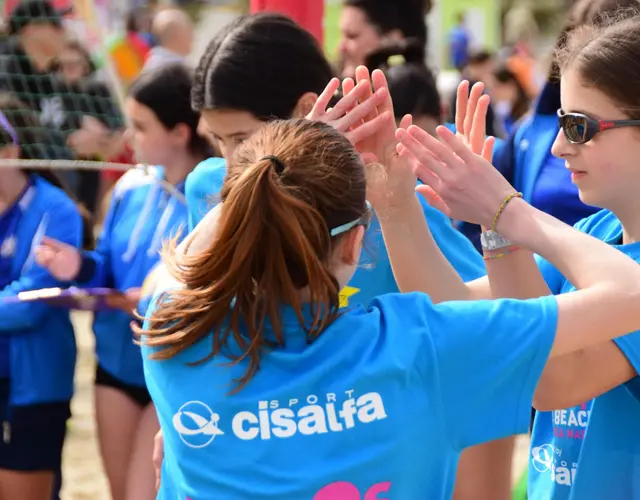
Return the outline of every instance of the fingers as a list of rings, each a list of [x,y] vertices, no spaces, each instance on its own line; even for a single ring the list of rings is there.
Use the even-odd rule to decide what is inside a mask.
[[[463,80],[458,86],[456,99],[455,122],[456,131],[461,134],[464,134],[464,127],[469,98],[469,81]]]
[[[347,78],[343,80],[342,85],[342,90],[343,96],[346,96],[351,93],[354,89],[356,84],[355,84],[354,80],[350,78]],[[351,111],[349,110],[353,108],[348,108],[345,112]]]
[[[408,114],[401,119],[398,128],[406,130],[412,125],[412,115]]]
[[[388,84],[385,74],[380,70],[374,70],[372,74],[372,80],[374,89],[386,88],[388,91]],[[382,105],[378,109],[379,113],[388,112],[394,117],[394,111],[393,104],[389,93],[388,97]]]
[[[49,237],[47,236],[43,236],[40,242],[40,246],[47,246],[55,250],[59,251],[64,250],[71,247],[71,246],[65,243]]]
[[[342,132],[349,130],[356,130],[363,126],[362,124],[364,119],[364,124],[376,119],[378,117],[377,110],[377,106],[384,101],[388,94],[388,90],[384,88],[377,90],[371,97],[357,105],[350,111],[333,125],[338,130]],[[369,115],[374,117],[370,120],[368,119]]]
[[[372,97],[373,93],[373,88],[370,74],[368,68],[365,66],[357,66],[355,74],[358,84],[366,83],[366,89],[363,96],[361,100],[367,100]],[[373,109],[364,119],[365,121],[369,121],[374,119],[378,114],[377,109]]]
[[[314,119],[320,116],[324,113],[328,106],[333,96],[334,96],[340,85],[340,82],[338,78],[332,78],[318,98],[315,103],[310,114],[308,115],[308,119]]]
[[[465,143],[449,130],[446,127],[440,126],[435,131],[445,144],[440,144],[443,148],[443,150],[434,151],[439,158],[451,168],[461,165],[456,159],[456,155],[465,163],[470,164],[474,162],[477,157]],[[452,150],[455,154],[451,154]]]
[[[395,147],[400,156],[406,158],[408,157],[411,162],[411,167],[417,177],[424,183],[435,187],[440,185],[440,180],[436,173],[434,173],[434,169],[438,170],[440,162],[428,151],[423,147],[412,137],[403,130],[399,130],[398,136],[402,142]],[[416,146],[406,145],[407,140]]]
[[[365,83],[359,83],[358,85],[354,85],[353,89],[349,93],[344,95],[332,109],[326,113],[326,119],[329,121],[336,120],[342,117],[346,114],[355,109],[359,102],[363,102],[363,97],[366,93],[369,85]]]
[[[495,137],[488,137],[485,141],[482,150],[481,156],[488,162],[492,162],[493,158],[493,153],[495,142]]]
[[[55,258],[56,252],[52,249],[46,246],[38,246],[35,250],[35,259],[37,264],[43,268],[47,268],[51,265]]]
[[[351,131],[346,133],[346,136],[353,145],[358,144],[364,140],[369,138],[376,134],[382,127],[389,125],[389,120],[393,121],[393,115],[390,115],[387,111],[375,117],[373,120],[364,123],[354,128],[352,127]]]
[[[451,218],[451,211],[447,204],[444,201],[436,192],[431,186],[427,185],[420,185],[416,187],[416,192],[423,196],[429,205],[435,208],[443,213]]]
[[[474,117],[476,113],[476,109],[478,105],[478,102],[484,90],[484,84],[480,82],[475,84],[472,88],[469,96],[465,118],[463,126],[464,127],[463,132],[468,141],[470,138],[471,131],[474,121]]]
[[[467,138],[473,152],[480,155],[485,144],[486,134],[486,120],[490,99],[491,98],[487,95],[480,96],[472,118],[471,128]]]
[[[407,131],[399,129],[396,134],[397,139],[418,159],[418,161],[434,172],[440,179],[450,179],[451,173],[449,165],[458,161],[450,147],[431,136],[418,127],[413,126]]]

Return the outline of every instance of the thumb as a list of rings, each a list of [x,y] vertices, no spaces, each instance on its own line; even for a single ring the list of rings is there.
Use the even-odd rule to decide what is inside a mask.
[[[46,246],[35,247],[35,254],[34,252],[36,262],[40,267],[47,268],[52,263],[55,258],[55,251],[50,248]]]
[[[481,155],[483,158],[489,162],[492,162],[493,158],[493,153],[495,142],[495,138],[491,136],[485,139]]]
[[[416,191],[426,200],[429,205],[435,208],[443,213],[449,217],[451,217],[451,210],[441,197],[434,191],[432,187],[427,185],[422,184],[416,187]]]
[[[413,123],[411,114],[407,114],[402,118],[398,127],[398,128],[407,130]]]

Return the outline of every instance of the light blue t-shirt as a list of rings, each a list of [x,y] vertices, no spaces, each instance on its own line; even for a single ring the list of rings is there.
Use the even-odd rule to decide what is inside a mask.
[[[159,499],[288,500],[348,500],[381,498],[442,500],[451,498],[459,455],[465,447],[527,431],[534,389],[546,362],[557,328],[557,302],[552,296],[526,301],[507,300],[432,304],[424,293],[389,294],[374,300],[370,308],[350,307],[311,343],[291,308],[281,309],[285,346],[263,352],[258,373],[237,394],[228,394],[247,367],[246,359],[231,367],[228,358],[219,356],[195,365],[210,354],[213,339],[208,336],[169,360],[151,361],[151,349],[143,347],[145,377],[158,414],[164,438],[164,458]],[[227,352],[239,354],[237,344],[231,343]],[[265,336],[274,337],[268,325]]]
[[[367,305],[380,294],[399,292],[388,258],[378,220],[375,216],[365,238],[364,247],[359,267],[350,283],[341,293],[342,306],[357,304]],[[446,215],[429,205],[420,197],[421,202],[426,219],[433,237],[442,252],[464,281],[470,281],[485,275],[486,271],[483,260],[468,239],[457,230]],[[185,191],[189,213],[189,230],[193,229],[219,200],[216,196],[221,189],[226,173],[226,166],[223,159],[215,158],[203,162],[187,177]]]
[[[640,402],[637,397],[638,377],[626,384],[573,408],[536,414],[531,441],[528,494],[529,500],[560,500],[623,499],[640,498]],[[622,245],[622,227],[616,216],[609,211],[603,210],[576,224],[576,228],[614,246],[640,263],[640,243]],[[538,259],[539,266],[551,290],[555,295],[575,291],[574,287],[547,261]],[[640,331],[617,339],[615,342],[638,372],[640,368]]]

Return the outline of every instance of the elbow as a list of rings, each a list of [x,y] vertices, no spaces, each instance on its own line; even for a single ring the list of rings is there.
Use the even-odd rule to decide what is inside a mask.
[[[542,412],[565,409],[581,404],[585,401],[570,384],[560,383],[558,380],[547,383],[540,381],[533,397],[532,405],[535,410]]]
[[[541,412],[552,411],[557,409],[564,408],[560,402],[559,398],[555,395],[548,392],[537,389],[533,397],[532,406],[536,411]]]

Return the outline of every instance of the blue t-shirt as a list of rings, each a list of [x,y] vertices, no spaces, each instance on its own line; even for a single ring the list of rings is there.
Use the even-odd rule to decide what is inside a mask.
[[[626,384],[573,408],[548,412],[538,412],[535,418],[531,441],[531,462],[529,470],[528,500],[558,500],[621,499],[640,498],[640,442],[638,431],[640,420],[640,402],[635,395],[638,382],[637,377]],[[614,246],[640,263],[640,243],[622,245],[622,227],[616,216],[609,211],[603,210],[577,224],[576,228]],[[539,267],[554,295],[575,291],[574,287],[547,261],[539,258]],[[636,370],[640,370],[640,331],[614,340]]]
[[[470,37],[465,27],[461,26],[455,26],[450,33],[450,50],[451,62],[454,68],[461,69],[467,64],[469,52]]]
[[[532,396],[548,356],[557,328],[557,302],[552,296],[526,301],[504,300],[432,304],[424,293],[389,294],[374,300],[370,308],[349,307],[311,344],[292,309],[283,306],[280,317],[286,346],[264,351],[258,372],[238,394],[228,394],[247,367],[246,359],[231,367],[228,359],[220,355],[200,364],[189,364],[209,356],[212,340],[210,335],[169,360],[150,361],[151,349],[143,347],[145,377],[158,414],[164,438],[164,456],[160,499],[181,498],[229,500],[244,499],[312,500],[380,498],[440,500],[451,498],[459,455],[465,447],[523,432],[528,428]],[[239,354],[237,344],[230,343],[228,353]],[[274,336],[267,324],[264,336]]]
[[[538,175],[532,196],[531,204],[542,211],[553,216],[569,225],[573,225],[585,218],[599,211],[599,208],[586,205],[580,200],[577,187],[571,180],[571,174],[565,165],[565,160],[549,153]]]
[[[364,240],[364,246],[359,267],[349,284],[341,293],[341,305],[344,307],[355,304],[367,305],[380,294],[399,292],[384,245],[378,219],[374,217]],[[469,240],[456,229],[449,218],[438,210],[430,206],[420,197],[425,217],[433,237],[444,255],[465,282],[473,280],[486,274],[484,262]],[[226,173],[226,165],[223,159],[213,158],[199,164],[186,179],[185,192],[189,214],[189,229],[191,230],[199,223],[209,210],[219,202],[217,195],[222,187]]]

